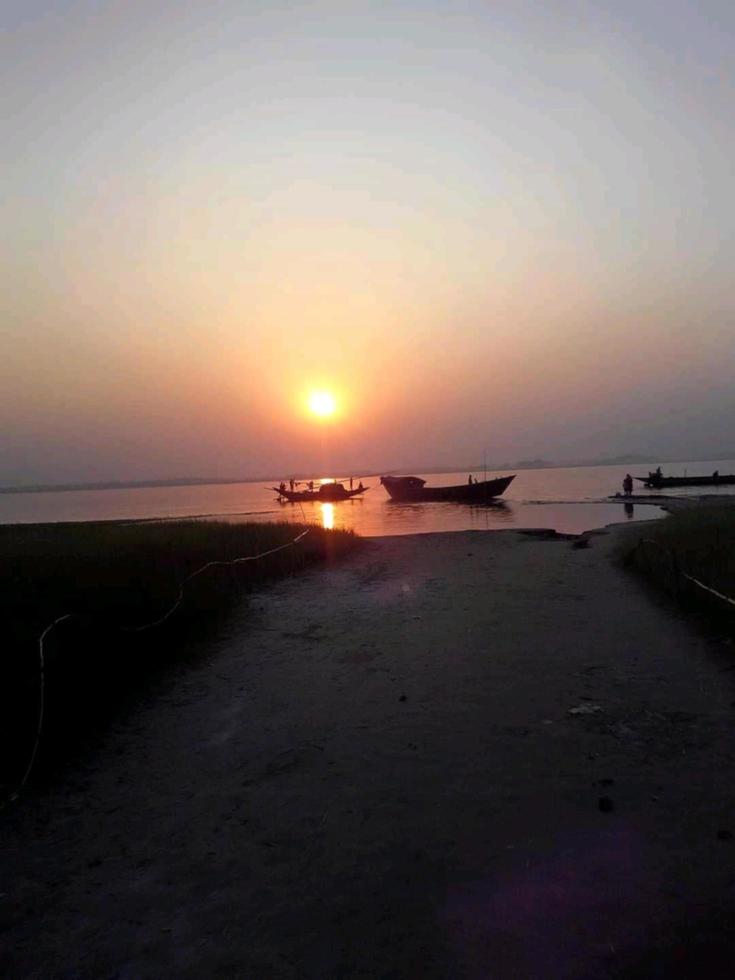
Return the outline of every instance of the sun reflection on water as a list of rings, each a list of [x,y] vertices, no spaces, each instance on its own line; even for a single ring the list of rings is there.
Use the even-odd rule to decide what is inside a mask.
[[[330,503],[320,503],[321,511],[322,525],[324,529],[333,530],[334,528],[334,504]]]

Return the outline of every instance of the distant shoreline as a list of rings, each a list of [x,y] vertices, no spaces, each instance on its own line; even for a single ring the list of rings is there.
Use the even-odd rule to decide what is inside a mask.
[[[114,481],[94,483],[82,483],[0,487],[0,494],[45,493],[84,491],[144,489],[153,488],[165,488],[183,486],[227,485],[243,483],[265,482],[261,480],[235,478],[181,478],[177,479],[136,481]]]
[[[480,472],[485,468],[490,472],[517,470],[592,468],[612,466],[634,466],[649,463],[654,459],[665,465],[683,462],[692,463],[715,460],[720,461],[735,460],[735,454],[730,453],[723,455],[715,455],[693,459],[666,459],[659,457],[652,457],[648,460],[641,457],[617,458],[593,461],[552,462],[543,460],[526,460],[513,463],[492,463],[487,465],[440,467],[392,467],[374,471],[360,472],[358,468],[351,471],[361,476],[370,477],[386,474],[406,473],[439,474],[458,472]],[[218,478],[208,477],[185,477],[153,480],[82,482],[63,484],[46,484],[0,487],[0,494],[51,493],[85,491],[145,489],[187,486],[204,486],[264,483],[283,479],[283,475],[267,476]],[[319,478],[319,474],[297,472],[290,475],[299,480]]]

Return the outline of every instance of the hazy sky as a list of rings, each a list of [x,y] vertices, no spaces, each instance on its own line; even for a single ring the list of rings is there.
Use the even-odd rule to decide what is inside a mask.
[[[0,60],[3,263],[0,366],[0,482],[272,473],[330,465],[344,469],[539,457],[558,458],[635,451],[664,456],[735,448],[735,191],[735,6],[730,2],[544,0],[257,2],[5,0]],[[314,387],[331,388],[342,402],[338,420],[321,426],[304,412],[303,397]]]

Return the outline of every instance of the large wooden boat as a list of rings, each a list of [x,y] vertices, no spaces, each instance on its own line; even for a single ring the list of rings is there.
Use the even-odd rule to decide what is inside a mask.
[[[286,489],[284,486],[271,488],[277,493],[280,502],[300,503],[305,502],[337,502],[354,498],[366,492],[369,488],[360,484],[356,489],[348,490],[339,482],[321,484],[317,489],[303,491]]]
[[[679,487],[712,486],[735,485],[735,474],[726,475],[712,474],[707,476],[677,477],[666,477],[654,472],[645,477],[639,476],[634,478],[649,488],[658,489]]]
[[[380,481],[393,501],[412,502],[451,501],[473,503],[484,503],[502,495],[515,477],[511,476],[478,482],[449,486],[426,486],[426,480],[413,476],[402,477],[390,476],[381,476]]]

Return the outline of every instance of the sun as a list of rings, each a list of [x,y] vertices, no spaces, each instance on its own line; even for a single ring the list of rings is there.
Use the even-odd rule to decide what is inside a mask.
[[[316,416],[323,419],[327,419],[335,414],[337,406],[336,400],[330,392],[322,391],[313,391],[309,396],[308,401],[309,410]]]

